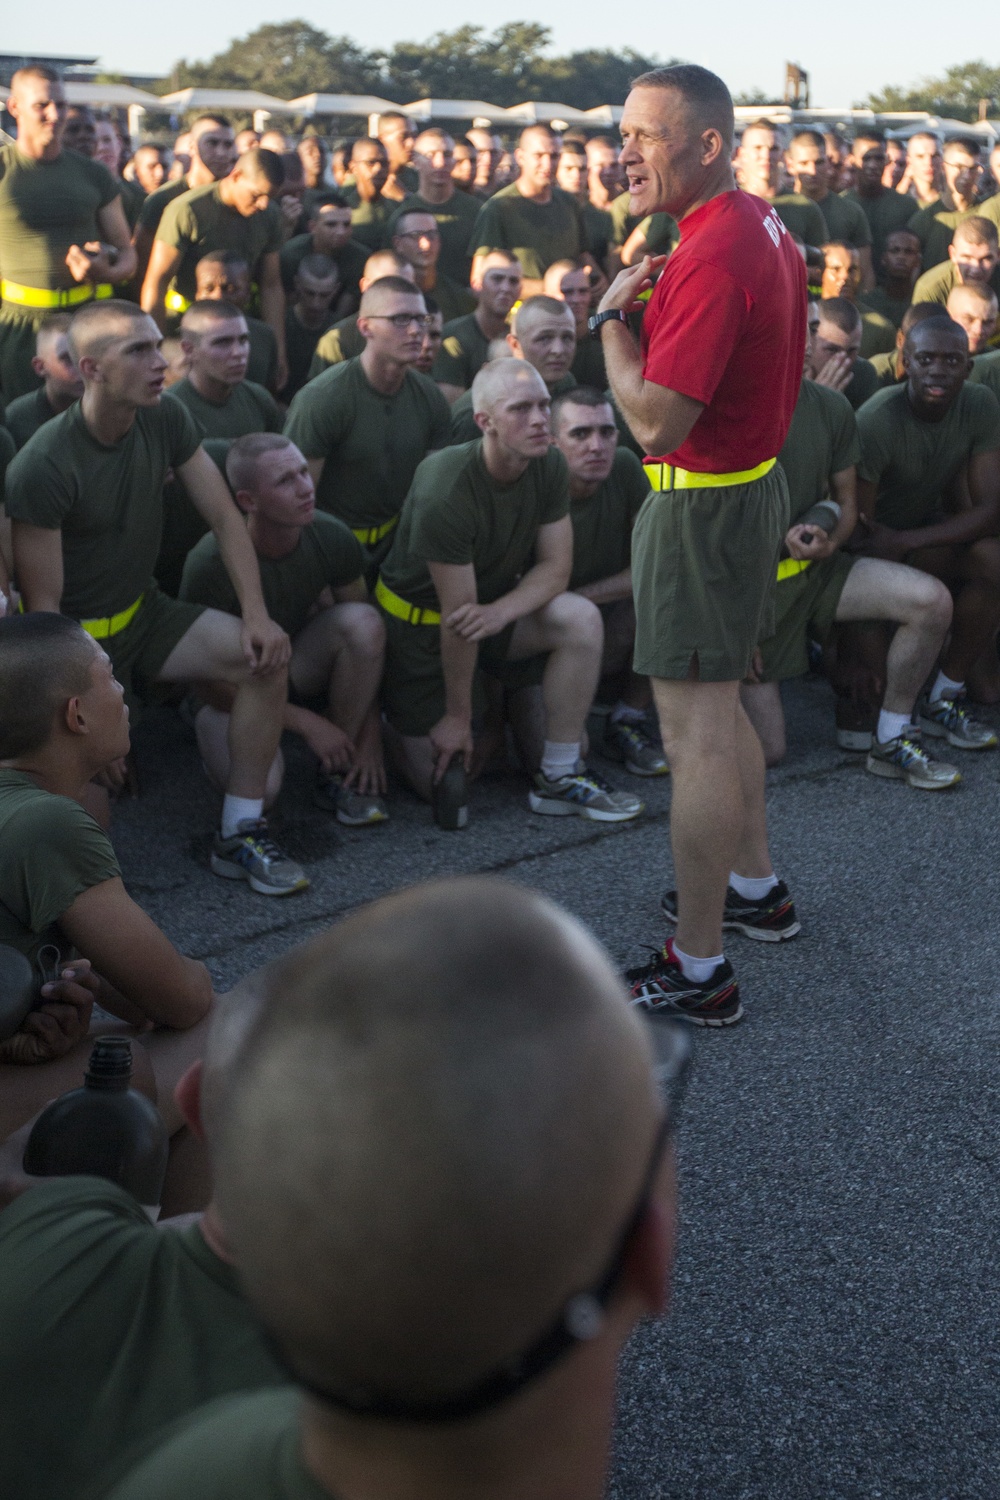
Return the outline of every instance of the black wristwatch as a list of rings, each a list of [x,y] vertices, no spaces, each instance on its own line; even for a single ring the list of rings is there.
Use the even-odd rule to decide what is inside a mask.
[[[627,313],[621,309],[609,309],[592,315],[588,321],[588,331],[593,338],[600,338],[600,328],[603,323],[614,320],[627,324]]]

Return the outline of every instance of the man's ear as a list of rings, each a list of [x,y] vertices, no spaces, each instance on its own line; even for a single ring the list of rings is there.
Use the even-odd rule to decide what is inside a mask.
[[[250,491],[244,489],[235,492],[235,500],[240,510],[246,515],[252,514],[256,508],[256,504],[253,496]]]
[[[659,1186],[651,1193],[642,1217],[631,1237],[623,1268],[623,1288],[642,1301],[649,1316],[658,1317],[665,1314],[670,1301],[670,1284],[676,1244],[676,1171],[671,1157],[670,1165],[659,1174]]]
[[[491,424],[490,413],[483,411],[474,413],[474,420],[479,429],[484,433],[488,430]]]
[[[67,701],[63,715],[65,724],[70,733],[77,735],[86,735],[89,731],[83,710],[80,696],[74,696]]]
[[[44,378],[45,372],[45,368],[44,361],[37,354],[32,356],[31,363],[32,368],[35,374],[41,378]]]
[[[517,337],[513,332],[509,332],[505,337],[509,346],[517,358],[524,358],[520,342]]]
[[[204,1142],[205,1136],[201,1115],[201,1087],[203,1068],[202,1060],[198,1059],[182,1074],[174,1089],[174,1100],[186,1123],[196,1138]]]

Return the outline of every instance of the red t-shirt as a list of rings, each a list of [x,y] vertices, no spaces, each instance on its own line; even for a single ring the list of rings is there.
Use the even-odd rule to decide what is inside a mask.
[[[641,331],[644,378],[706,404],[684,443],[664,460],[694,471],[724,473],[749,469],[778,454],[788,432],[801,384],[806,333],[806,278],[804,262],[778,214],[763,199],[739,190],[720,194],[682,220],[680,244],[666,264],[647,305]]]

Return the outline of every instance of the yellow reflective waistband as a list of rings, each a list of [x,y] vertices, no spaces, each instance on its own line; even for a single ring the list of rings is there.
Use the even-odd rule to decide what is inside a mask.
[[[133,604],[113,616],[96,619],[81,620],[79,625],[96,640],[104,639],[117,635],[129,625],[142,605],[144,598],[143,593]]]
[[[396,525],[399,518],[395,516],[380,526],[370,528],[352,529],[353,534],[362,545],[372,546],[383,539]]]
[[[813,559],[801,559],[788,558],[779,562],[777,570],[777,582],[800,574],[808,569],[812,564]]]
[[[65,290],[50,290],[21,285],[3,279],[0,283],[0,298],[7,303],[41,309],[54,309],[78,305],[91,300],[104,300],[114,296],[115,288],[110,284],[102,283],[95,286],[85,282]]]
[[[690,471],[661,462],[646,462],[643,467],[652,488],[657,491],[666,491],[689,488],[723,487],[749,483],[766,474],[774,467],[777,458],[771,458],[751,469],[721,474],[694,471]]]
[[[165,295],[165,308],[169,313],[181,315],[191,307],[191,301],[181,294],[176,289],[170,288]]]
[[[386,612],[410,624],[417,625],[439,625],[441,620],[440,611],[414,606],[393,592],[379,576],[376,583],[375,594],[377,600]]]

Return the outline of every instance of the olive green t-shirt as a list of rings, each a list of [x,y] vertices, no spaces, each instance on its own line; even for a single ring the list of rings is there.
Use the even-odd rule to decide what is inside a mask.
[[[264,387],[246,379],[232,389],[225,403],[211,401],[197,391],[189,378],[185,377],[166,392],[166,399],[180,401],[195,420],[203,438],[234,439],[253,433],[282,431],[283,419],[277,403]]]
[[[985,385],[1000,400],[1000,349],[974,357],[972,363],[972,369],[967,379],[969,383]]]
[[[629,213],[630,194],[626,191],[613,200],[607,213],[611,223],[611,245],[619,251],[638,227],[646,241],[647,253],[670,254],[680,241],[680,230],[676,221],[666,212],[658,212],[641,219]]]
[[[0,277],[14,283],[44,289],[63,289],[76,285],[64,261],[70,246],[102,238],[97,223],[98,212],[119,197],[121,187],[102,164],[65,148],[54,161],[37,161],[22,154],[14,143],[0,146]],[[11,311],[21,311],[19,304],[10,304]]]
[[[870,361],[859,357],[854,362],[852,378],[844,393],[853,409],[857,411],[879,388],[879,381]]]
[[[979,213],[978,207],[967,211],[947,210],[942,201],[938,201],[914,213],[907,227],[920,239],[922,251],[922,269],[926,271],[948,259],[948,248],[951,244],[955,228],[964,220]]]
[[[13,460],[6,479],[6,507],[10,517],[41,528],[61,530],[64,573],[62,612],[77,619],[103,618],[128,608],[151,583],[164,527],[162,490],[167,471],[184,465],[199,446],[200,436],[194,420],[180,401],[163,398],[155,407],[140,408],[128,433],[116,444],[105,446],[88,431],[79,403],[41,428]]]
[[[141,211],[147,195],[139,185],[120,178],[115,178],[116,185],[118,186],[127,223],[132,230],[136,228]]]
[[[44,385],[32,392],[17,398],[8,405],[4,418],[4,424],[11,435],[17,449],[22,448],[38,429],[57,415],[48,400]]]
[[[608,384],[602,346],[600,341],[587,335],[577,341],[576,351],[570,372],[577,384],[588,386],[599,391],[605,390]]]
[[[879,388],[887,388],[897,383],[900,378],[897,374],[897,350],[890,351],[873,356],[869,362],[875,371],[878,378]]]
[[[291,1390],[262,1390],[255,1394],[215,1401],[173,1427],[165,1439],[101,1500],[210,1500],[331,1500],[330,1492],[313,1478],[302,1463],[300,1435],[301,1393]]]
[[[857,306],[862,318],[862,339],[860,353],[863,358],[870,360],[873,355],[887,352],[895,348],[897,328],[890,320],[866,304],[859,302]]]
[[[482,433],[476,421],[473,409],[472,393],[470,387],[450,406],[450,443],[454,445],[475,441]],[[575,387],[577,380],[570,370],[550,390],[550,396],[554,397]]]
[[[773,207],[791,234],[797,235],[807,245],[817,246],[823,244],[827,238],[827,223],[819,207],[808,197],[793,192],[776,196],[773,201]]]
[[[21,1500],[65,1500],[82,1495],[104,1469],[119,1473],[128,1450],[207,1401],[239,1391],[286,1384],[238,1287],[236,1273],[210,1250],[197,1224],[182,1230],[155,1227],[127,1191],[98,1177],[81,1176],[38,1182],[0,1214],[0,1379],[5,1395],[0,1407],[0,1448],[4,1454],[4,1492]]]
[[[287,405],[302,386],[307,382],[318,342],[333,325],[333,320],[329,316],[317,328],[307,328],[300,321],[293,306],[288,306],[286,310],[285,323],[286,354],[289,373],[288,381],[280,393],[282,401]]]
[[[898,330],[905,314],[911,303],[910,299],[902,299],[890,298],[883,287],[879,286],[864,292],[858,299],[858,306],[863,313],[866,308],[876,312],[889,321]]]
[[[848,201],[859,205],[867,218],[872,237],[873,260],[877,268],[888,237],[895,229],[907,227],[914,210],[914,200],[891,189],[883,189],[877,197],[870,198],[859,195],[853,188],[841,195]]]
[[[626,448],[617,448],[611,472],[593,495],[583,499],[571,498],[569,512],[573,529],[573,565],[569,585],[571,591],[615,575],[631,565],[631,531],[636,516],[650,490],[639,459]]]
[[[352,238],[335,253],[322,252],[338,266],[341,290],[357,294],[366,261],[370,252],[368,248]],[[282,279],[286,294],[291,294],[294,286],[294,278],[303,259],[314,252],[312,233],[304,233],[291,238],[282,248],[279,254],[279,262]]]
[[[828,240],[841,240],[856,248],[870,247],[872,243],[872,232],[864,211],[858,203],[838,194],[830,193],[817,205],[826,224]]]
[[[366,342],[358,327],[358,314],[355,313],[337,322],[322,335],[317,344],[309,369],[309,380],[313,379],[330,367],[358,357],[365,350]]]
[[[434,287],[426,294],[436,302],[445,323],[449,323],[462,316],[473,313],[476,308],[476,298],[467,286],[462,286],[439,272]]]
[[[468,287],[472,262],[468,247],[480,209],[479,201],[456,189],[445,204],[431,204],[416,191],[397,207],[390,222],[387,240],[388,244],[396,230],[396,222],[402,213],[421,212],[433,215],[438,225],[441,243],[438,265],[439,272],[461,287]]]
[[[314,605],[325,588],[339,589],[361,578],[365,567],[360,545],[348,527],[332,516],[318,511],[311,524],[303,528],[296,548],[282,559],[258,555],[262,591],[269,616],[292,638],[308,622]],[[179,597],[239,616],[242,609],[213,534],[209,533],[190,551],[184,568]]]
[[[581,208],[577,200],[557,187],[553,187],[551,201],[544,203],[525,198],[514,182],[495,194],[480,207],[469,243],[469,253],[474,256],[500,249],[513,253],[520,263],[525,278],[541,279],[550,265],[563,258],[576,259],[585,250],[586,238]]]
[[[398,515],[416,469],[427,453],[448,443],[449,407],[437,385],[428,377],[409,369],[399,392],[388,397],[371,386],[358,359],[334,366],[307,384],[292,401],[284,431],[306,457],[325,459],[316,502],[355,530],[378,526]]]
[[[916,415],[908,399],[908,386],[903,384],[877,392],[857,414],[862,450],[859,477],[877,486],[876,520],[895,529],[905,530],[929,524],[944,502],[944,492],[970,457],[980,453],[1000,449],[1000,406],[992,392],[983,386],[966,383],[948,414],[938,422],[925,422]]]
[[[442,344],[435,358],[431,376],[437,381],[468,389],[479,370],[486,361],[490,342],[483,333],[474,314],[474,312],[445,323],[442,333]]]
[[[40,789],[32,778],[23,772],[0,768],[0,943],[15,947],[33,961],[40,947],[52,942],[61,949],[66,946],[57,929],[58,920],[84,891],[121,875],[119,865],[108,837],[78,802]],[[0,1362],[7,1334],[0,1342]]]
[[[915,286],[912,299],[914,304],[925,302],[934,302],[944,305],[954,287],[961,284],[957,269],[949,258],[921,274]],[[990,286],[1000,297],[1000,265],[994,271],[990,279]]]
[[[366,247],[369,254],[389,244],[388,227],[390,221],[401,205],[397,202],[380,196],[368,201],[362,201],[355,187],[349,186],[341,190],[351,209],[352,238]]]
[[[142,227],[154,236],[167,205],[191,190],[188,178],[184,176],[176,180],[165,183],[144,199],[139,213],[138,226]]]
[[[613,226],[610,214],[607,210],[600,209],[588,201],[582,204],[582,212],[585,236],[585,248],[597,261],[599,265],[604,266],[613,235]]]
[[[199,259],[211,251],[236,251],[245,258],[250,268],[251,278],[257,280],[263,256],[280,251],[283,241],[281,212],[274,203],[246,218],[221,200],[219,183],[189,190],[166,206],[156,233],[156,239],[181,251],[182,258],[172,284],[183,297],[193,301],[196,292],[195,267]]]
[[[270,390],[275,380],[278,356],[277,342],[273,329],[262,320],[244,314],[250,338],[250,355],[247,370],[247,379]]]
[[[393,543],[380,571],[386,585],[403,598],[419,607],[437,608],[439,600],[427,566],[428,562],[474,566],[479,603],[489,603],[509,592],[532,563],[539,527],[559,520],[569,512],[569,477],[565,458],[553,445],[542,458],[531,459],[523,475],[511,484],[502,485],[490,475],[483,460],[481,439],[429,455],[418,468],[405,501]]]
[[[619,251],[637,227],[644,221],[630,213],[630,194],[626,190],[612,201],[607,211],[611,224],[611,244]]]
[[[855,414],[845,396],[805,378],[802,383],[789,431],[778,458],[787,480],[790,500],[789,526],[828,495],[831,476],[858,464],[860,457],[860,444]]]
[[[6,427],[0,427],[0,504],[2,504],[4,483],[7,471],[16,451],[15,439]]]

